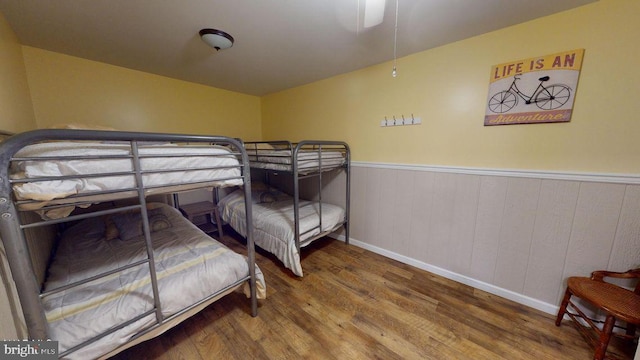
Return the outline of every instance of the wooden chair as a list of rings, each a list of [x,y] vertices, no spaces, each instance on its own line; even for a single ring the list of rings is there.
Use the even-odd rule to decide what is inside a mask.
[[[570,277],[567,284],[567,288],[556,319],[556,326],[560,326],[563,317],[566,313],[574,322],[579,331],[581,331],[591,346],[595,348],[594,360],[600,360],[605,359],[605,355],[616,321],[627,322],[626,334],[619,335],[625,338],[632,339],[636,338],[636,325],[640,325],[640,280],[636,283],[634,291],[603,281],[606,277],[615,278],[640,279],[640,268],[622,272],[596,271],[592,273],[590,278],[586,277]],[[572,295],[580,298],[603,311],[606,317],[602,330],[578,308],[571,300]],[[588,327],[581,325],[579,318],[588,324],[595,331],[589,331]],[[567,310],[570,304],[572,311]]]

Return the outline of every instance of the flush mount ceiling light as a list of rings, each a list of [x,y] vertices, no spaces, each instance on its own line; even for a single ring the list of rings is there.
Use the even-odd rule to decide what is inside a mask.
[[[226,49],[232,47],[234,42],[234,38],[230,35],[223,31],[215,29],[203,29],[198,32],[204,42],[218,51],[222,49]]]
[[[386,2],[385,0],[365,0],[364,22],[363,24],[364,28],[374,27],[382,23],[383,21]]]

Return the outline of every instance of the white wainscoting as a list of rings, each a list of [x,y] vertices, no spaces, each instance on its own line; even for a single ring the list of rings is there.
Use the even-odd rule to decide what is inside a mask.
[[[586,275],[597,269],[621,271],[640,266],[640,175],[588,174],[422,166],[353,162],[352,167],[350,240],[353,244],[426,270],[552,314],[557,312],[567,276]]]

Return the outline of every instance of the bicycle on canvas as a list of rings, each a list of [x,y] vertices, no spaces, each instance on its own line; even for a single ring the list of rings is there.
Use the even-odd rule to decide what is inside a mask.
[[[531,95],[524,94],[517,86],[516,82],[521,78],[516,74],[510,86],[507,90],[501,91],[495,94],[489,99],[488,106],[491,111],[495,113],[504,113],[512,109],[517,105],[520,97],[527,104],[535,103],[541,110],[551,110],[559,108],[569,101],[571,93],[571,88],[562,84],[556,84],[545,86],[543,83],[549,80],[550,76],[545,76],[538,79],[540,82]]]

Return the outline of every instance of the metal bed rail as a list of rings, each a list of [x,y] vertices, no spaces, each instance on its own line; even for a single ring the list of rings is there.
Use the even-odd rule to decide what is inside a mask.
[[[275,141],[256,141],[243,143],[249,157],[251,167],[269,171],[289,173],[293,177],[294,219],[294,228],[296,246],[299,252],[301,247],[306,246],[314,240],[329,234],[344,226],[345,230],[345,242],[349,244],[350,184],[350,149],[347,143],[342,141],[306,140],[295,143],[285,140]],[[323,173],[337,170],[345,170],[346,177],[345,196],[345,218],[343,223],[327,231],[323,231],[322,216],[323,182]],[[319,225],[302,233],[298,222],[300,210],[300,180],[317,178],[316,202],[319,208]],[[302,236],[316,230],[320,233],[301,242]]]
[[[346,177],[345,185],[345,218],[343,224],[345,231],[345,243],[349,245],[349,229],[350,199],[350,148],[346,142],[336,141],[323,141],[305,140],[296,144],[292,154],[292,166],[294,193],[294,219],[299,219],[300,203],[300,190],[299,185],[300,179],[307,178],[313,176],[317,177],[317,192],[319,212],[319,223],[318,227],[319,235],[313,238],[315,239],[337,230],[337,227],[328,231],[323,231],[322,216],[323,180],[323,175],[325,168],[322,163],[328,159],[322,157],[323,151],[340,152],[343,154],[345,160],[343,165],[338,168],[344,168]],[[313,151],[317,153],[317,165],[312,173],[307,172],[309,166],[300,170],[299,161],[300,155],[305,151]],[[296,246],[299,252],[301,245],[301,238],[299,221],[295,221],[295,235]],[[304,242],[307,244],[314,240],[308,240]],[[301,170],[305,172],[301,174]]]
[[[276,170],[291,173],[293,172],[293,163],[296,159],[298,163],[297,171],[299,174],[314,173],[321,171],[326,171],[346,166],[348,149],[343,142],[333,141],[324,141],[306,140],[299,143],[294,143],[284,140],[276,141],[244,142],[252,167],[272,170]],[[299,146],[299,155],[294,159],[293,155],[294,151]],[[316,161],[321,156],[323,161],[320,167]]]

